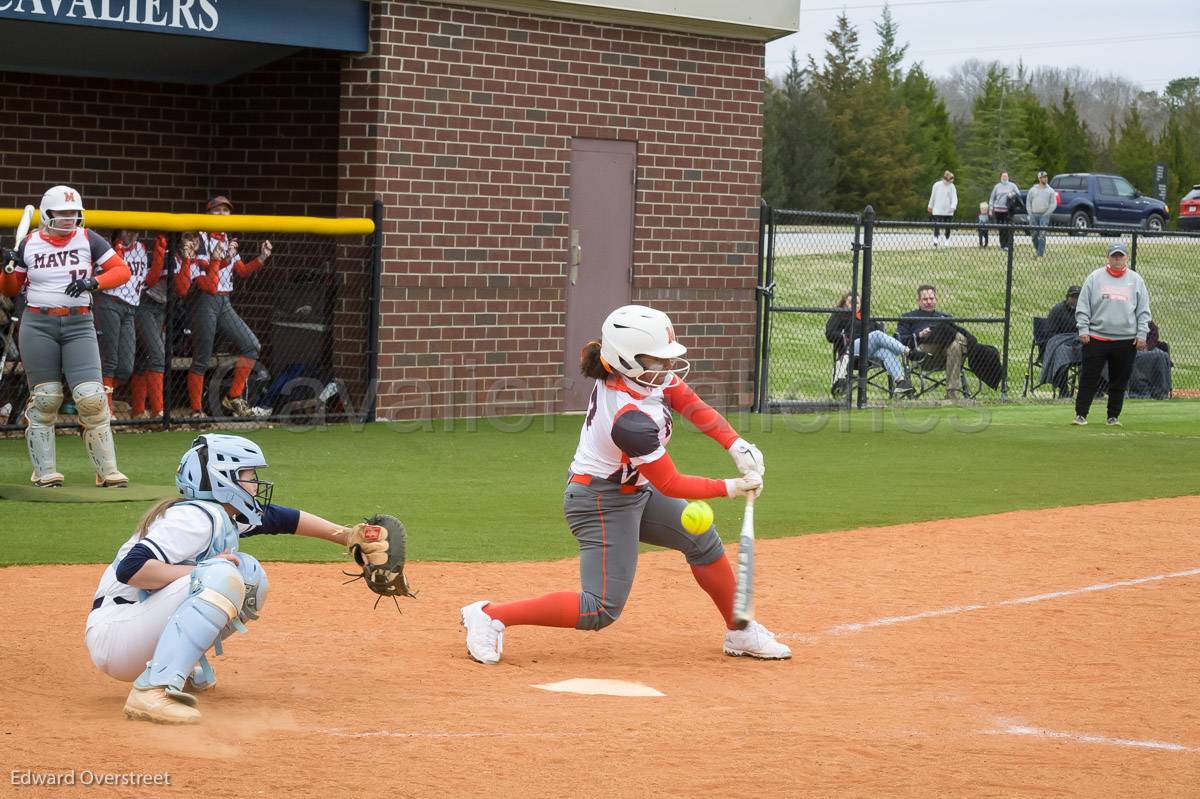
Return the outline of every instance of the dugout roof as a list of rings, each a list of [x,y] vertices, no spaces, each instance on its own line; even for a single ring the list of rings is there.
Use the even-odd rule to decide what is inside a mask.
[[[28,73],[101,77],[213,86],[305,48],[360,53],[370,50],[370,3],[361,0],[77,0],[0,0],[0,70]]]

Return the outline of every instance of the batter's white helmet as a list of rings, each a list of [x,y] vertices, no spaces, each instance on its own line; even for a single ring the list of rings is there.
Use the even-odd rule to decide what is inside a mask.
[[[69,234],[77,228],[83,226],[83,206],[81,196],[77,190],[65,185],[53,186],[45,192],[40,203],[40,224],[42,228],[56,234]],[[49,211],[59,212],[68,211],[78,212],[73,216],[67,215],[50,218]]]
[[[244,437],[220,434],[206,434],[196,438],[182,458],[177,473],[176,484],[181,493],[189,499],[216,501],[232,505],[253,527],[261,524],[266,507],[270,505],[273,486],[269,481],[255,480],[256,490],[252,496],[240,483],[240,471],[244,469],[261,469],[267,466],[265,456],[258,445]]]
[[[614,310],[605,320],[602,327],[601,358],[608,367],[643,385],[656,385],[652,380],[658,375],[673,374],[680,379],[684,378],[690,369],[690,363],[682,357],[688,349],[676,340],[671,321],[665,313],[645,306],[627,305]],[[643,355],[672,362],[671,369],[646,369],[638,357]]]

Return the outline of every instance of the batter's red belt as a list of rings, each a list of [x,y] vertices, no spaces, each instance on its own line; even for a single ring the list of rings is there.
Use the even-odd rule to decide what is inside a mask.
[[[590,485],[594,480],[617,484],[613,481],[603,478],[598,478],[588,474],[572,474],[569,482],[585,485]],[[620,493],[634,493],[638,491],[638,487],[633,485],[616,484],[619,485]]]
[[[28,305],[25,310],[35,313],[53,316],[58,316],[81,315],[90,313],[91,309],[90,306],[50,307],[43,307]]]

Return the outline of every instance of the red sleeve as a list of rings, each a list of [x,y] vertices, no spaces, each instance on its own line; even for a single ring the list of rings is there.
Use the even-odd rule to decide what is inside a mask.
[[[215,295],[218,290],[220,269],[221,270],[226,262],[218,260],[210,260],[200,275],[195,278],[194,283],[203,291],[211,295]]]
[[[26,272],[15,272],[8,274],[0,273],[0,293],[10,297],[15,297],[20,292],[26,281]]]
[[[726,485],[724,480],[682,474],[678,471],[668,453],[652,462],[642,464],[637,467],[640,474],[644,475],[659,492],[667,496],[686,499],[707,499],[727,496]]]
[[[235,262],[233,267],[235,274],[238,278],[243,278],[247,277],[262,266],[262,261],[256,257],[251,262],[247,263],[239,259]]]
[[[176,256],[172,256],[176,258],[177,270],[174,275],[174,287],[177,295],[184,297],[188,294],[191,284],[191,266],[194,259],[186,259]]]
[[[107,290],[122,285],[130,279],[132,273],[129,267],[119,255],[115,254],[98,267],[102,270],[96,278],[100,290]]]
[[[680,413],[701,431],[719,443],[724,449],[728,449],[739,437],[737,433],[722,415],[698,397],[694,391],[680,379],[663,391],[672,409]]]
[[[165,249],[159,246],[160,243],[164,243],[161,236],[154,249],[149,271],[145,280],[145,287],[150,288],[155,286],[161,277],[164,269]]]

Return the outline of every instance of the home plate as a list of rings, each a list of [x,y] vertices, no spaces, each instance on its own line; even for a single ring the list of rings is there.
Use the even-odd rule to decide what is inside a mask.
[[[549,684],[534,685],[531,687],[554,692],[561,692],[588,695],[600,695],[630,697],[660,697],[666,695],[651,687],[638,683],[619,680],[600,679],[574,678],[563,681]]]

